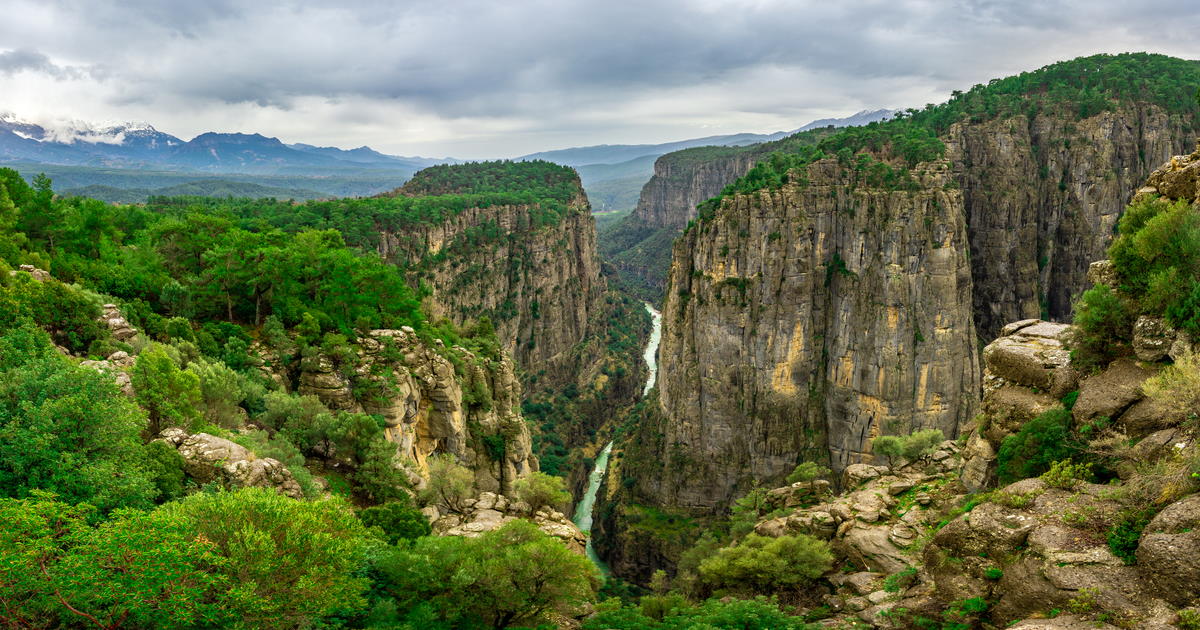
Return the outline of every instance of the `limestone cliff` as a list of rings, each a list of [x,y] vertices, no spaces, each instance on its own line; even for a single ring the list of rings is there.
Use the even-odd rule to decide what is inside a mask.
[[[386,437],[396,444],[398,459],[419,477],[427,473],[426,461],[430,455],[450,453],[475,472],[477,490],[510,493],[512,482],[539,466],[532,453],[530,432],[520,413],[521,390],[511,359],[504,355],[496,359],[478,356],[463,348],[452,348],[462,367],[456,367],[441,348],[430,347],[410,330],[373,330],[359,340],[356,365],[337,365],[325,355],[304,359],[298,381],[298,393],[315,395],[331,409],[375,414],[384,417]]]
[[[1150,103],[1124,104],[1080,121],[1057,113],[954,124],[944,138],[956,181],[960,183],[968,218],[976,321],[981,336],[990,340],[1006,322],[1031,318],[1068,319],[1073,299],[1089,285],[1086,278],[1089,262],[1102,258],[1126,203],[1152,170],[1168,158],[1193,146],[1196,123]]]
[[[978,369],[970,306],[971,280],[965,251],[966,229],[960,193],[947,185],[950,180],[946,164],[932,164],[917,174],[919,189],[907,191],[873,188],[835,160],[823,160],[808,167],[805,181],[794,180],[780,190],[729,197],[712,218],[689,230],[676,244],[664,314],[659,403],[666,420],[658,451],[661,473],[639,478],[639,489],[657,504],[703,509],[723,506],[757,480],[779,480],[803,459],[830,460],[836,470],[862,458],[871,436],[937,427],[950,437],[975,411]]]

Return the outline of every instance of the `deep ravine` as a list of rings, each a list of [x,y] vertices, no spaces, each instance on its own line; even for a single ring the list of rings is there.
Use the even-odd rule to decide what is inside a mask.
[[[599,489],[606,473],[613,442],[609,441],[598,455],[593,469],[589,477],[587,490],[575,509],[573,521],[580,530],[586,532],[590,531],[593,523],[593,510]],[[646,301],[644,306],[652,319],[652,331],[644,355],[649,374],[643,391],[643,396],[649,393],[656,383],[657,373],[657,354],[661,336],[662,315]],[[605,576],[609,575],[609,569],[596,553],[590,535],[586,547],[586,554],[597,566]]]

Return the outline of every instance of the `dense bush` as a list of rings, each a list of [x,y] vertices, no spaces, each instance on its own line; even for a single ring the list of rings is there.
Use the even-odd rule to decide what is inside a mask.
[[[546,507],[558,510],[562,510],[571,499],[571,495],[565,488],[565,482],[563,478],[536,471],[530,473],[514,482],[513,486],[517,497],[528,504],[533,511]]]
[[[1087,289],[1075,304],[1074,328],[1071,332],[1067,344],[1071,351],[1072,364],[1083,370],[1101,369],[1118,356],[1128,352],[1132,334],[1132,326],[1137,316],[1126,300],[1104,284]]]
[[[713,556],[701,562],[699,569],[700,577],[715,588],[738,592],[767,593],[796,588],[807,583],[828,571],[832,564],[833,557],[827,543],[816,538],[802,534],[773,538],[750,534],[737,544],[721,549]]]
[[[695,629],[730,630],[804,630],[810,627],[803,618],[791,616],[782,611],[776,602],[761,596],[753,599],[710,599],[698,605],[678,596],[671,597],[652,596],[643,598],[640,606],[624,605],[617,599],[610,599],[597,606],[597,613],[584,622],[582,630],[691,630]]]
[[[413,540],[430,534],[432,530],[429,522],[424,514],[413,506],[410,500],[404,499],[366,508],[359,512],[358,516],[365,526],[379,528],[383,533],[387,541],[391,544],[395,544],[402,540]]]
[[[944,439],[943,432],[935,428],[916,431],[908,435],[901,436],[881,435],[872,440],[871,445],[873,454],[887,457],[889,468],[894,467],[896,463],[902,459],[911,463],[921,460],[934,452]]]
[[[158,492],[148,469],[140,435],[147,422],[145,413],[120,391],[109,376],[70,363],[55,352],[46,334],[28,324],[0,335],[0,496],[23,498],[36,490],[52,491],[70,503],[87,502],[105,511],[118,507],[149,507]]]
[[[1008,484],[1024,478],[1036,477],[1048,471],[1054,462],[1067,459],[1076,452],[1070,436],[1072,417],[1070,412],[1062,408],[1056,408],[1045,412],[1022,426],[1017,433],[1004,438],[997,456],[997,475],[1001,484]]]
[[[192,428],[201,418],[200,409],[202,399],[199,379],[195,373],[180,369],[175,359],[171,355],[170,348],[161,344],[152,344],[141,353],[131,373],[131,379],[138,402],[149,414],[150,422],[149,429],[152,436],[169,427]]]
[[[426,505],[433,505],[459,512],[463,510],[465,501],[473,497],[474,475],[470,470],[458,463],[457,459],[451,454],[432,455],[427,461],[429,478],[425,488],[420,492],[419,497]]]
[[[381,596],[374,606],[371,617],[379,625],[409,622],[413,627],[486,628],[529,627],[551,622],[553,615],[577,616],[593,600],[599,584],[597,570],[589,560],[568,550],[560,541],[542,532],[529,521],[517,520],[477,538],[449,537],[427,537],[416,540],[414,545],[392,548],[376,562],[375,573],[379,576],[375,589]]]

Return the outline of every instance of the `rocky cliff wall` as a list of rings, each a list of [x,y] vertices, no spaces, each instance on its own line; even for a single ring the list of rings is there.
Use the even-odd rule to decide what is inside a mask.
[[[510,205],[468,209],[439,223],[400,233],[384,232],[378,251],[386,259],[403,264],[431,291],[429,305],[435,317],[446,317],[459,324],[488,315],[504,348],[527,374],[539,374],[538,387],[561,387],[573,381],[595,361],[601,349],[586,340],[602,334],[603,320],[599,315],[607,285],[601,273],[595,240],[595,228],[586,197],[581,190],[560,221],[540,226],[538,206]]]
[[[1080,121],[1060,115],[1040,115],[955,124],[943,138],[968,214],[976,323],[984,340],[994,338],[1004,323],[1030,318],[1069,319],[1074,298],[1089,286],[1086,277],[1089,263],[1102,258],[1126,203],[1152,170],[1170,157],[1194,146],[1194,124],[1151,104],[1126,105]]]
[[[700,161],[680,159],[685,152],[666,154],[655,161],[653,177],[643,186],[638,203],[632,216],[648,228],[671,228],[681,231],[696,215],[696,205],[718,195],[725,186],[746,174],[761,156],[760,152],[750,152],[731,148],[727,154],[716,154],[712,158]]]
[[[961,194],[953,188],[946,164],[936,164],[918,173],[918,191],[891,191],[869,186],[835,160],[823,160],[808,167],[807,183],[727,199],[713,217],[690,230],[676,243],[664,313],[659,403],[665,419],[657,474],[639,475],[640,490],[656,504],[707,510],[726,505],[757,480],[779,480],[801,460],[830,461],[837,470],[864,457],[871,436],[934,427],[953,437],[976,408],[979,373],[971,309],[971,279],[966,253],[966,227]]]

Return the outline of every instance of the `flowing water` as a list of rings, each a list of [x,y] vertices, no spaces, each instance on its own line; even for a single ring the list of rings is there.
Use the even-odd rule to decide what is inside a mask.
[[[580,530],[589,532],[593,523],[593,509],[597,495],[607,469],[609,457],[614,444],[610,440],[596,458],[585,494],[577,505],[573,521]],[[644,389],[644,396],[655,386],[657,374],[657,352],[661,337],[661,313],[653,308],[649,303],[644,303],[647,311],[652,317],[652,332],[644,354],[649,373]],[[586,554],[599,568],[604,575],[608,576],[608,568],[595,552],[590,537],[586,547]]]

